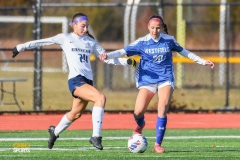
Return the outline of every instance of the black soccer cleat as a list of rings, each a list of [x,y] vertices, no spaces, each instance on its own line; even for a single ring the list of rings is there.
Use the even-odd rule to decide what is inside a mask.
[[[50,126],[48,130],[48,131],[50,135],[48,142],[48,148],[51,149],[53,148],[54,143],[59,136],[55,136],[54,132],[55,128],[55,126]]]
[[[101,143],[102,143],[102,137],[91,137],[89,141],[92,145],[93,143],[93,146],[100,150],[103,150],[103,147]]]

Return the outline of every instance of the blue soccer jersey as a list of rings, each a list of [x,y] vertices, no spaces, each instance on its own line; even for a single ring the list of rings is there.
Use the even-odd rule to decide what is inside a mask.
[[[166,34],[161,33],[161,34],[158,39],[152,39],[150,35],[140,38],[136,41],[123,49],[127,52],[127,56],[139,55],[141,57],[139,65],[136,72],[136,76],[137,86],[140,86],[148,84],[154,84],[169,81],[173,82],[174,80],[174,69],[172,59],[172,51],[175,51],[180,52],[184,49],[182,47],[178,45],[173,36],[170,36]]]
[[[193,53],[180,46],[176,41],[174,37],[163,33],[161,33],[159,37],[156,39],[151,38],[150,34],[140,38],[131,44],[127,46],[123,49],[118,50],[108,53],[108,59],[109,59],[125,55],[130,56],[137,55],[141,57],[136,73],[136,81],[137,87],[150,84],[156,84],[168,81],[174,82],[174,68],[172,60],[172,51],[175,51],[188,58],[200,64],[205,65],[206,61]]]

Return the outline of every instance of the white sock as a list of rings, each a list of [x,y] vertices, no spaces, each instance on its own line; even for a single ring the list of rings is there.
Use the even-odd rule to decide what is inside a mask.
[[[68,120],[66,114],[62,117],[62,118],[58,125],[57,125],[55,129],[54,134],[57,136],[63,131],[70,126],[72,122]]]
[[[102,125],[104,110],[104,108],[100,107],[94,106],[92,110],[92,120],[93,128],[93,132],[92,136],[95,137],[99,137],[101,135]]]

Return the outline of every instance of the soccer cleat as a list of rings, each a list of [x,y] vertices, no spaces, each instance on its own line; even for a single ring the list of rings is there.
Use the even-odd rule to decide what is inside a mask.
[[[141,126],[137,126],[133,133],[133,135],[136,134],[142,134],[142,131],[145,125],[145,121],[144,124],[140,127]]]
[[[92,145],[98,149],[103,150],[102,143],[101,145],[102,141],[102,137],[91,137],[89,141],[91,144],[94,144]]]
[[[55,136],[54,132],[55,128],[55,126],[50,126],[48,130],[48,131],[50,135],[48,142],[48,148],[51,149],[53,148],[54,143],[59,136]]]
[[[161,145],[157,143],[155,143],[153,151],[157,153],[164,153],[165,151],[163,147],[161,147]]]

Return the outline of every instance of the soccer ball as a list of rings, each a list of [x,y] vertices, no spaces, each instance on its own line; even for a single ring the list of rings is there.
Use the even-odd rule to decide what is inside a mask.
[[[129,148],[130,152],[137,153],[142,153],[146,151],[147,150],[148,142],[146,138],[143,134],[135,134],[131,136],[128,140],[128,150]]]

